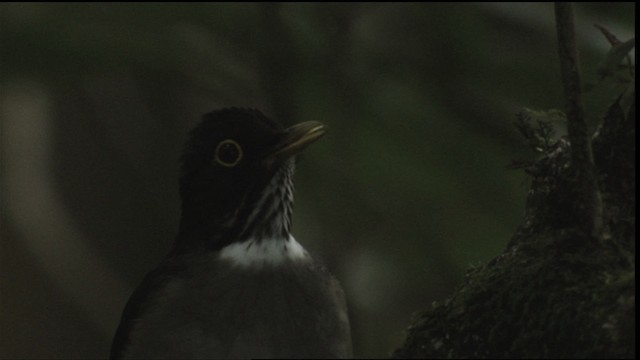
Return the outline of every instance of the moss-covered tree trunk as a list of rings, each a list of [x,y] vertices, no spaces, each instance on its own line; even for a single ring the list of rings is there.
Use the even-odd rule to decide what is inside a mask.
[[[627,89],[609,108],[594,136],[588,137],[584,124],[575,124],[576,117],[581,117],[579,70],[576,57],[575,74],[569,74],[563,63],[563,81],[567,103],[568,136],[554,142],[549,139],[549,125],[544,118],[536,118],[529,113],[521,113],[516,124],[534,148],[543,153],[540,159],[527,165],[525,169],[531,177],[531,186],[526,206],[526,215],[504,252],[485,265],[468,270],[463,282],[449,299],[427,311],[410,327],[405,344],[392,355],[398,358],[459,358],[463,357],[506,358],[532,357],[561,358],[590,357],[635,358],[635,93],[634,76],[630,65],[625,71],[631,74]],[[613,47],[604,63],[616,71],[633,42],[618,43],[611,38]],[[561,63],[573,54],[564,53],[572,37],[564,38],[567,24],[561,22],[567,8],[556,4]]]

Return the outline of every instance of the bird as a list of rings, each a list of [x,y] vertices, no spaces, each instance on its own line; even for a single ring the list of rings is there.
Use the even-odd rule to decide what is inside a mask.
[[[286,128],[256,109],[231,107],[204,114],[202,121],[190,132],[182,154],[180,180],[181,214],[178,232],[171,250],[155,269],[151,270],[135,290],[124,308],[111,348],[110,359],[159,358],[188,359],[209,358],[352,358],[351,334],[345,295],[337,279],[298,242],[291,233],[296,155],[325,134],[326,128],[320,122],[308,121]]]

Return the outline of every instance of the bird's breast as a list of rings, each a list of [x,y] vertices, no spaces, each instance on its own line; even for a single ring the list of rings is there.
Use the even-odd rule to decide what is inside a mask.
[[[181,358],[270,357],[345,357],[350,355],[350,340],[348,319],[342,291],[337,281],[326,271],[315,263],[294,239],[285,250],[265,244],[252,244],[247,251],[248,244],[240,244],[225,251],[193,256],[182,274],[166,278],[163,286],[132,329],[129,353],[133,357],[176,357]]]
[[[261,268],[269,266],[280,266],[289,262],[301,262],[310,261],[309,253],[290,235],[287,239],[250,239],[240,242],[235,242],[223,248],[219,253],[220,260],[229,262],[231,266],[237,266],[243,268]]]

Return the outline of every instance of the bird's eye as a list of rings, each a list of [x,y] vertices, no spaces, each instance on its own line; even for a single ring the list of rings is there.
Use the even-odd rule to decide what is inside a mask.
[[[227,139],[222,141],[217,145],[215,153],[215,160],[217,163],[226,167],[233,167],[239,163],[243,156],[242,149],[238,143],[231,139]]]

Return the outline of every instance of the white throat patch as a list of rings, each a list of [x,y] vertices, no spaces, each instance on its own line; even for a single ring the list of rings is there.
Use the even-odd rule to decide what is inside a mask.
[[[220,250],[219,256],[221,259],[229,260],[232,264],[243,267],[259,267],[267,265],[279,265],[287,261],[301,261],[309,258],[307,251],[290,235],[288,239],[278,238],[256,240],[258,239],[250,239],[243,242],[230,244]]]

